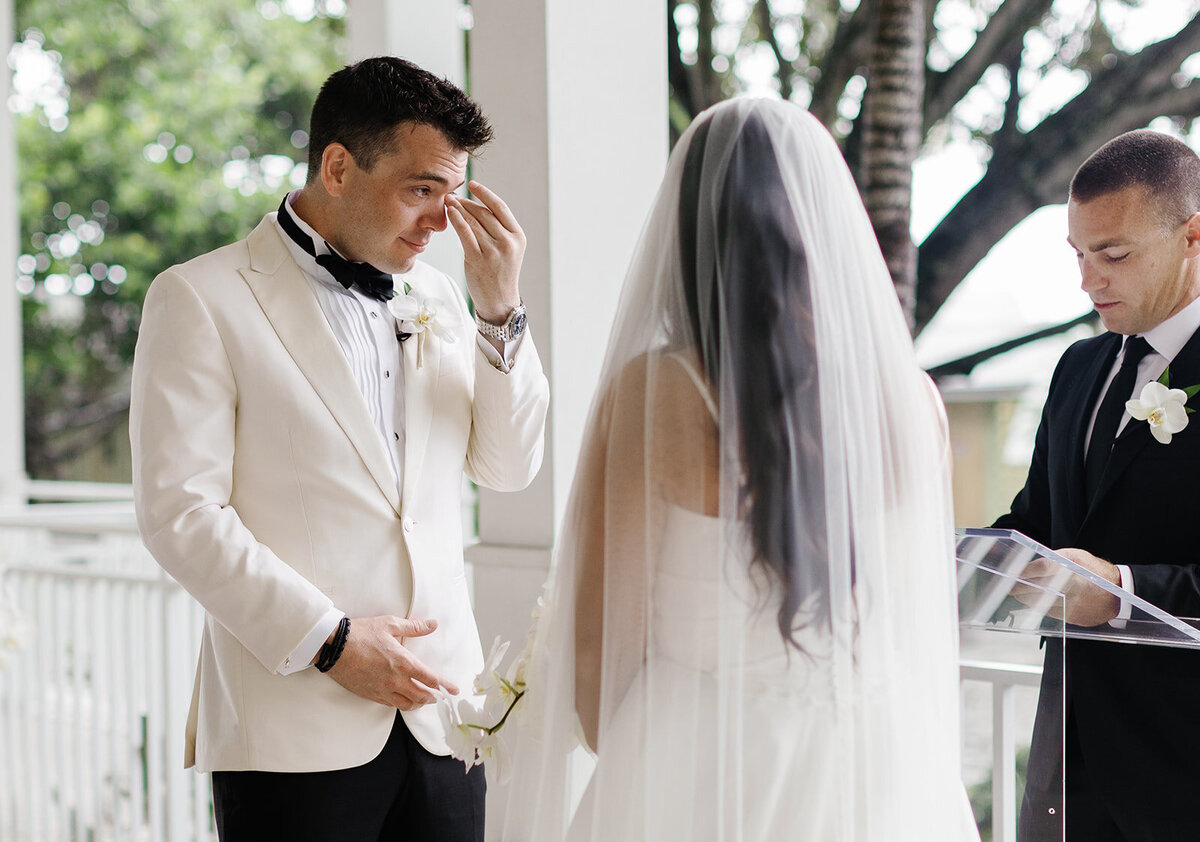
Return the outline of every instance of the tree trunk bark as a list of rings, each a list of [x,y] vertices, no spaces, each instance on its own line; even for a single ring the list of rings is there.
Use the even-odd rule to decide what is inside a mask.
[[[880,0],[879,16],[863,109],[863,197],[910,328],[914,325],[916,297],[917,251],[910,234],[912,185],[912,167],[923,137],[923,103],[925,70],[925,13],[923,0]]]

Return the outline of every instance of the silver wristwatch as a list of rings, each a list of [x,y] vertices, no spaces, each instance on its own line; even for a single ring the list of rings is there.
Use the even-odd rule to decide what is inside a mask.
[[[525,332],[527,325],[526,307],[522,303],[513,309],[504,323],[499,325],[484,321],[476,312],[475,321],[478,330],[483,336],[506,342],[517,339]]]

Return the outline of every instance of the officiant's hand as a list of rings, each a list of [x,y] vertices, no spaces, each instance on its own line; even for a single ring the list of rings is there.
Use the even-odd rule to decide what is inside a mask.
[[[471,181],[468,186],[478,200],[453,195],[446,197],[447,215],[462,244],[464,252],[466,281],[477,314],[485,321],[501,324],[520,303],[519,276],[526,245],[525,234],[509,208],[493,191],[476,181]]]
[[[1066,616],[1062,616],[1063,601],[1056,599],[1048,614],[1057,619],[1063,619],[1070,624],[1082,626],[1095,626],[1103,624],[1115,618],[1120,610],[1120,598],[1045,558],[1039,558],[1029,563],[1020,575],[1023,580],[1046,589],[1064,593]],[[1073,548],[1055,550],[1061,555],[1116,585],[1120,585],[1120,574],[1116,566],[1084,550]],[[1018,582],[1010,592],[1024,604],[1031,605],[1046,597],[1044,591]]]
[[[386,706],[408,711],[436,701],[435,689],[440,686],[452,694],[460,692],[455,685],[423,664],[403,644],[404,638],[425,636],[437,628],[437,620],[412,620],[389,616],[352,619],[345,650],[327,674],[344,687],[359,696]]]

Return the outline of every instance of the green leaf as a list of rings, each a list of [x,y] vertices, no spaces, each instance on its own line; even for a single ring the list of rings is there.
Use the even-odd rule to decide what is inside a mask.
[[[1169,364],[1160,377],[1157,382],[1169,388]]]
[[[1183,389],[1184,393],[1186,394],[1189,399],[1195,395],[1200,391],[1200,383]]]

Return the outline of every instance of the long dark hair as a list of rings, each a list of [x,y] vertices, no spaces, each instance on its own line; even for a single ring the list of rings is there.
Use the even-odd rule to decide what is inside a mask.
[[[751,111],[725,159],[708,151],[712,120],[698,126],[687,151],[680,194],[680,252],[687,319],[710,384],[720,384],[723,365],[733,385],[744,470],[738,489],[739,513],[751,540],[754,563],[766,571],[781,593],[777,619],[782,638],[799,648],[796,632],[829,616],[829,598],[823,450],[821,443],[820,398],[807,260],[770,137],[761,116]],[[697,267],[700,247],[713,254],[712,267]],[[718,185],[713,172],[724,164],[728,169]],[[699,278],[699,271],[712,272],[716,277]]]

